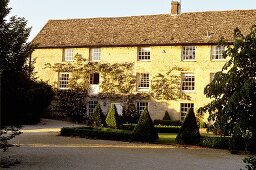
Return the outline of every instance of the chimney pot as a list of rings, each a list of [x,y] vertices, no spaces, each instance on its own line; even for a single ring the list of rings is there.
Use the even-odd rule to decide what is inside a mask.
[[[172,1],[171,4],[171,15],[176,15],[180,14],[180,8],[181,6],[179,2],[177,1]]]

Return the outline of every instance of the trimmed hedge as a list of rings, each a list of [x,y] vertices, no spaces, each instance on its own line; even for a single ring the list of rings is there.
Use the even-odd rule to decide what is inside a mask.
[[[199,145],[201,146],[213,148],[222,149],[229,149],[230,137],[201,137],[201,139]]]
[[[154,121],[154,125],[158,125],[171,126],[181,126],[182,124],[179,120],[175,121],[171,120],[161,120],[157,119],[155,120]]]
[[[178,133],[181,127],[182,126],[155,126],[155,128],[156,128],[158,133]]]
[[[61,131],[60,135],[63,136],[79,136],[84,138],[103,139],[111,140],[126,141],[131,141],[132,135],[132,131],[121,130],[117,129],[105,128],[97,128],[85,127],[82,127],[78,128],[62,128]]]
[[[158,133],[178,133],[181,127],[182,126],[164,126],[159,125],[155,126],[155,127]],[[123,124],[121,127],[121,129],[126,130],[130,130],[130,131],[134,130],[134,129],[136,125],[137,124]]]

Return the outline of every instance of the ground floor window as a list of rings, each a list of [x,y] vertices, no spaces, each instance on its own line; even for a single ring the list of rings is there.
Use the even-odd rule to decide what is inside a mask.
[[[181,102],[180,107],[181,121],[184,121],[186,115],[189,108],[193,108],[194,110],[194,103],[182,103]]]
[[[69,73],[65,73],[61,72],[60,74],[59,72],[59,77],[58,81],[59,89],[64,90],[68,89],[69,87],[68,88],[69,83],[70,75]]]
[[[93,113],[94,109],[98,103],[98,101],[94,100],[92,100],[88,102],[88,113],[89,117],[91,117]]]
[[[138,107],[136,107],[139,114],[141,114],[143,112],[146,107],[148,107],[148,102],[137,102],[136,105]]]

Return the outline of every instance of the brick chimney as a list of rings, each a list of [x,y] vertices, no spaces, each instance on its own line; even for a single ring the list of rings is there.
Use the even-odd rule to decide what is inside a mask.
[[[172,1],[171,4],[171,15],[176,15],[180,14],[181,5],[180,4],[178,1]]]

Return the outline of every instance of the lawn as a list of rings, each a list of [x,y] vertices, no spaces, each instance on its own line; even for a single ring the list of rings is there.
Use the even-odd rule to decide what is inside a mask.
[[[177,135],[177,133],[158,133],[159,137],[159,140],[158,138],[157,143],[162,144],[175,144],[175,139]]]

